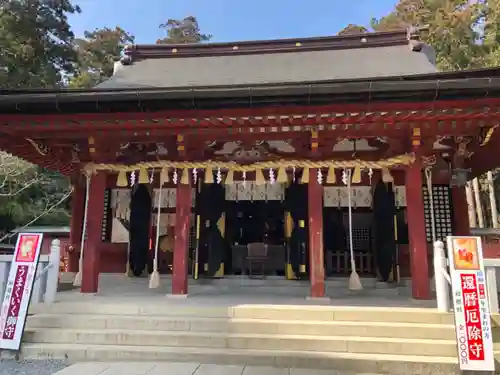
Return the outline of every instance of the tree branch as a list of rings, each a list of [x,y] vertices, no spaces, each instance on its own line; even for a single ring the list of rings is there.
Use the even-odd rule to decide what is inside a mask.
[[[73,187],[71,187],[68,192],[65,193],[61,199],[49,207],[30,221],[18,229],[23,229],[33,224],[37,221],[42,217],[49,213],[54,209],[56,208],[64,202],[70,197],[73,192]],[[0,243],[4,242],[3,241],[16,235],[18,233],[8,233],[2,237],[0,237]]]

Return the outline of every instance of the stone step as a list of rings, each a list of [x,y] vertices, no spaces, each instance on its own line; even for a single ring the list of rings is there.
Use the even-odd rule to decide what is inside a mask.
[[[25,331],[24,342],[60,344],[144,346],[198,347],[246,350],[299,351],[309,351],[388,354],[451,357],[456,357],[456,344],[454,340],[440,340],[376,337],[342,336],[289,335],[263,334],[244,334],[205,332],[183,332],[123,330],[83,330],[55,329],[37,329]]]
[[[98,303],[78,302],[62,302],[49,305],[37,305],[30,309],[30,313],[79,314],[146,316],[194,317],[217,318],[265,319],[278,320],[326,321],[388,322],[397,322],[433,324],[453,324],[453,318],[452,314],[441,313],[434,309],[420,308],[331,306],[283,305],[252,305],[220,306],[212,305],[202,306],[193,304],[189,306],[189,302],[182,304],[166,299],[151,303],[142,303],[138,301],[133,302],[107,303],[103,301]]]
[[[21,359],[65,359],[71,362],[90,361],[170,361],[191,362],[215,364],[233,364],[253,366],[265,366],[288,367],[319,369],[332,369],[359,373],[441,375],[455,375],[458,371],[457,358],[432,356],[412,356],[406,355],[333,352],[299,350],[295,351],[276,350],[245,350],[222,348],[215,348],[155,346],[94,345],[74,344],[24,344],[21,351]],[[6,358],[7,353],[1,355]]]
[[[149,317],[135,316],[83,315],[42,314],[29,317],[27,324],[27,329],[43,328],[86,329],[103,329],[126,330],[132,327],[136,330],[207,332],[272,334],[295,335],[347,336],[388,337],[398,338],[431,339],[455,340],[455,333],[453,324],[433,324],[381,322],[321,321],[275,320],[265,319],[191,318],[165,317],[155,316]]]

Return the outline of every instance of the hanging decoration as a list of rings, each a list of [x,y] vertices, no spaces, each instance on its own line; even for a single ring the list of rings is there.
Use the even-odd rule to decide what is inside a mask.
[[[234,171],[232,170],[228,170],[225,182],[226,185],[230,185],[233,184],[234,180]]]
[[[83,260],[85,244],[87,233],[88,211],[90,188],[90,176],[88,173],[86,176],[85,205],[84,208],[84,216],[82,229],[82,233],[80,247],[80,255],[78,265],[78,271],[74,279],[73,285],[79,287],[81,286],[82,282],[82,278]]]
[[[149,183],[152,184],[153,184],[154,180],[155,169],[153,168],[150,175],[149,179]]]
[[[180,183],[184,185],[188,185],[189,183],[189,170],[186,168],[182,170],[182,174],[181,178]]]
[[[169,182],[169,169],[168,167],[164,167],[161,169],[160,176],[160,185],[162,186],[167,183]]]
[[[274,170],[275,169],[271,168],[269,170],[269,180],[271,184],[274,184],[275,182],[275,177]]]
[[[173,178],[173,183],[176,184],[178,183],[178,174],[177,169],[174,169]]]
[[[316,168],[321,174],[321,183],[324,181],[322,168],[328,168],[326,183],[333,185],[336,181],[336,168],[352,169],[350,173],[352,177],[351,182],[355,184],[361,183],[362,177],[362,170],[368,170],[368,175],[371,181],[374,169],[381,170],[382,180],[387,183],[394,181],[389,169],[390,167],[408,165],[414,162],[415,154],[404,154],[391,158],[377,161],[351,160],[343,160],[339,161],[333,160],[318,161],[304,160],[279,160],[259,162],[248,164],[239,164],[235,162],[206,161],[202,162],[185,162],[163,161],[145,162],[133,165],[107,164],[99,164],[89,163],[84,168],[85,174],[91,174],[101,171],[112,171],[117,173],[117,187],[127,187],[127,173],[130,173],[129,181],[130,187],[137,183],[144,184],[153,182],[155,170],[160,170],[160,178],[165,184],[169,179],[168,175],[170,167],[174,169],[173,181],[176,185],[179,181],[183,184],[189,182],[189,170],[192,170],[193,180],[196,184],[198,177],[199,169],[203,169],[205,175],[204,182],[208,184],[214,183],[213,168],[217,169],[215,179],[218,184],[223,183],[222,170],[227,170],[226,184],[231,184],[234,180],[234,172],[241,172],[244,176],[242,180],[246,181],[246,173],[254,171],[256,175],[255,180],[255,185],[263,185],[267,182],[262,170],[269,169],[269,182],[287,183],[288,179],[287,169],[292,168],[292,179],[295,183],[297,168],[302,169],[301,183],[309,183],[310,168]],[[152,170],[151,175],[147,175],[149,170]],[[182,171],[179,177],[178,168]]]
[[[368,173],[369,181],[369,185],[372,186],[373,170],[372,168],[369,168]]]
[[[309,183],[309,168],[303,168],[302,175],[300,182],[301,184],[305,184]]]
[[[218,167],[217,170],[216,176],[216,180],[217,184],[220,184],[222,181],[222,176],[220,167]]]
[[[278,169],[278,173],[277,180],[275,180],[279,183],[286,183],[288,180],[287,172],[285,167],[281,167]]]
[[[162,191],[162,186],[160,183],[159,192],[158,190],[157,211],[156,224],[155,243],[153,265],[153,271],[150,276],[149,284],[149,288],[158,288],[160,285],[160,275],[158,269],[158,252],[159,248],[160,226],[161,213]],[[189,174],[187,170],[183,172],[185,175]]]
[[[358,164],[354,167],[354,171],[352,173],[352,177],[351,182],[357,184],[361,183],[362,178],[361,173],[361,169]]]
[[[329,167],[328,169],[326,181],[327,184],[335,184],[336,182],[336,172],[334,167]]]
[[[193,168],[192,172],[193,176],[193,182],[196,186],[198,179],[197,181],[198,175],[197,168]]]
[[[342,182],[345,186],[346,185],[348,184],[348,180],[347,171],[345,168],[342,173]]]
[[[327,168],[331,167],[338,168],[357,168],[366,169],[370,168],[377,169],[386,169],[399,165],[408,165],[413,163],[415,159],[414,153],[410,153],[376,161],[370,161],[357,159],[347,160],[326,160],[322,161],[304,160],[277,160],[265,161],[248,164],[239,164],[232,161],[228,162],[218,161],[191,162],[187,161],[155,161],[139,163],[134,165],[110,164],[100,164],[90,163],[85,166],[85,171],[95,172],[101,170],[114,171],[118,172],[121,171],[130,172],[138,170],[146,170],[154,168],[161,168],[165,167],[183,169],[187,168],[191,169],[194,168],[203,169],[207,172],[211,169],[215,168],[238,171],[239,172],[260,170],[273,168],[278,169],[282,167],[287,168]]]
[[[359,276],[356,270],[356,264],[354,254],[353,238],[352,217],[352,195],[351,188],[352,172],[349,168],[348,171],[344,170],[345,178],[343,176],[343,180],[347,186],[348,196],[348,231],[349,246],[351,266],[351,273],[349,279],[348,286],[349,290],[359,290],[363,289]]]
[[[385,183],[390,183],[394,182],[393,178],[388,168],[385,167],[381,169],[382,177],[382,181]]]
[[[262,169],[258,168],[260,169],[256,169],[255,185],[265,185],[266,181],[264,176],[263,173]]]
[[[242,183],[244,188],[246,185],[247,178],[246,171],[244,171],[243,170],[242,175],[243,182]]]
[[[123,171],[120,171],[118,174],[116,186],[119,187],[127,187],[129,183],[128,179],[127,178],[127,172]]]
[[[322,184],[323,180],[322,172],[321,169],[318,169],[317,172],[317,180],[318,184]]]
[[[139,176],[138,183],[141,184],[148,184],[149,182],[149,177],[147,168],[143,168],[145,167],[139,169]]]
[[[205,182],[206,184],[210,184],[214,183],[213,172],[213,168],[209,166],[208,165],[205,169]]]

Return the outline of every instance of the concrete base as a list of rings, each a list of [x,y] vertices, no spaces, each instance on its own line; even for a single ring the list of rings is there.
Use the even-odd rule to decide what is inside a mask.
[[[306,296],[305,300],[306,299],[308,301],[322,303],[328,304],[331,302],[331,298],[329,297],[316,297]]]
[[[102,374],[111,375],[121,375],[125,373],[128,375],[160,374],[183,375],[274,375],[326,375],[325,370],[318,370],[291,368],[287,368],[235,365],[221,365],[211,364],[189,363],[167,362],[162,363],[154,362],[120,362],[94,363],[79,363],[58,372],[53,375],[98,375]],[[329,371],[327,375],[339,375],[338,372]]]
[[[186,294],[174,294],[168,293],[170,294],[166,294],[167,299],[168,298],[177,299],[184,299],[188,297],[188,295]]]
[[[438,313],[435,308],[418,308],[398,307],[394,300],[373,295],[371,304],[364,307],[358,304],[370,304],[370,294],[349,298],[333,295],[331,302],[329,298],[304,298],[308,291],[283,288],[281,293],[289,293],[290,298],[270,292],[265,288],[237,289],[239,295],[220,295],[225,289],[217,288],[210,296],[209,291],[193,290],[189,296],[166,294],[169,289],[151,291],[141,282],[119,287],[129,294],[121,298],[116,296],[118,288],[111,290],[116,294],[84,298],[78,294],[64,302],[37,305],[38,314],[28,317],[20,359],[62,358],[71,362],[148,361],[156,362],[171,361],[239,365],[240,375],[242,366],[275,366],[285,368],[304,368],[341,371],[357,373],[440,375],[453,375],[457,374],[456,341],[452,314]],[[130,298],[134,288],[140,286],[137,296]],[[337,306],[350,301],[359,306]],[[223,369],[217,368],[217,374],[224,374]],[[379,307],[384,302],[388,307]],[[59,294],[63,300],[64,292]],[[1,357],[9,353],[0,353]]]

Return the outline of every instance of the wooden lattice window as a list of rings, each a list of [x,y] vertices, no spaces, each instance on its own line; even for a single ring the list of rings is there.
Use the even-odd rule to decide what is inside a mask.
[[[370,229],[368,228],[353,228],[352,232],[353,242],[353,249],[356,251],[365,251],[370,249],[370,236],[371,238]]]
[[[433,185],[432,189],[433,197],[433,204],[436,236],[436,240],[445,241],[446,237],[452,235],[452,219],[451,196],[449,185]],[[432,227],[430,203],[430,198],[426,187],[423,188],[424,208],[427,241],[432,243]]]
[[[110,241],[111,235],[111,226],[112,220],[110,220],[111,214],[111,198],[111,189],[106,189],[104,196],[104,210],[103,217],[101,223],[101,240],[105,242]]]
[[[190,227],[188,241],[188,248],[191,254],[195,249],[196,245],[196,216],[195,214],[191,214],[190,219]]]

